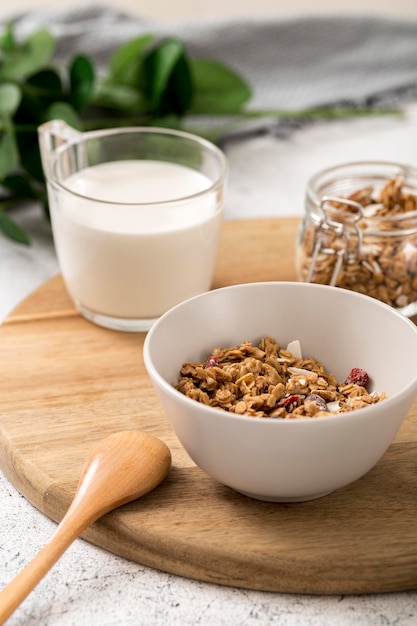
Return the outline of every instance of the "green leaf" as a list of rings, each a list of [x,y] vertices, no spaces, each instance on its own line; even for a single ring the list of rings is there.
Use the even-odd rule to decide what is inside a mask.
[[[27,84],[32,95],[36,97],[55,99],[62,97],[63,92],[63,88],[60,74],[53,69],[48,68],[41,70],[30,76],[27,81]]]
[[[109,64],[109,73],[104,82],[124,85],[138,88],[141,84],[142,71],[145,51],[155,38],[154,35],[146,34],[132,40],[123,45],[116,50],[110,59]]]
[[[29,245],[30,241],[28,237],[24,231],[13,221],[11,219],[5,211],[0,209],[0,230],[9,238],[17,242],[22,244]]]
[[[61,77],[59,73],[52,69],[43,69],[29,77],[24,85],[24,96],[22,100],[22,109],[25,109],[25,113],[19,110],[19,114],[15,120],[29,120],[31,117],[35,123],[42,123],[44,112],[54,101],[66,98],[63,88]]]
[[[181,55],[172,73],[166,89],[162,96],[160,104],[156,112],[162,115],[169,115],[176,114],[180,116],[185,114],[188,110],[191,104],[193,95],[193,85],[187,56]]]
[[[0,67],[0,77],[4,79],[20,79],[31,75],[44,67],[50,60],[55,48],[55,39],[47,29],[42,29],[37,31],[30,36],[20,45],[16,47],[3,57],[2,63]]]
[[[14,134],[10,132],[5,132],[0,135],[0,179],[17,167],[19,163],[19,155]]]
[[[70,67],[70,84],[71,90],[69,98],[69,101],[73,108],[78,111],[84,107],[89,101],[94,89],[95,75],[93,66],[89,58],[83,55],[79,55],[74,58]]]
[[[206,59],[194,59],[190,63],[193,81],[195,90],[193,99],[190,109],[190,113],[209,114],[227,114],[239,112],[243,106],[252,96],[250,88],[243,78],[226,66],[218,62]]]
[[[20,166],[31,176],[36,180],[40,182],[44,182],[44,177],[40,154],[38,138],[36,130],[16,134],[16,139],[20,160]]]
[[[22,96],[21,91],[19,87],[13,83],[4,83],[0,85],[0,116],[5,115],[12,117],[16,111],[21,101]]]
[[[141,92],[126,85],[115,85],[106,83],[97,86],[96,91],[91,101],[91,104],[112,109],[117,109],[121,111],[132,112],[137,112],[146,111],[147,107],[147,101]]]
[[[0,181],[0,185],[13,192],[16,197],[21,197],[27,199],[38,199],[42,194],[33,185],[31,181],[27,175],[21,174],[13,174],[6,176]]]
[[[78,130],[82,130],[83,126],[82,120],[74,109],[71,105],[65,102],[54,102],[47,110],[45,114],[45,120],[48,121],[59,119],[64,121],[68,124],[74,128]]]
[[[9,22],[6,26],[3,33],[0,34],[0,49],[7,51],[12,50],[15,46],[15,40],[13,24]]]
[[[34,95],[32,87],[26,82],[21,84],[22,94],[21,102],[13,120],[16,126],[26,126],[31,125],[34,127],[39,124],[42,123],[43,119],[45,104],[42,99]]]
[[[163,41],[145,57],[144,66],[145,93],[149,100],[154,114],[160,116],[171,114],[181,115],[186,112],[191,102],[193,89],[189,64],[183,44],[178,40],[171,38]]]

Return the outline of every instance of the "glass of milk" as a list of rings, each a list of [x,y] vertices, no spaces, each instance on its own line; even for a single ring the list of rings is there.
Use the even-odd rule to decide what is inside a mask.
[[[60,269],[69,294],[78,310],[87,319],[101,326],[123,331],[146,331],[161,314],[181,301],[210,289],[216,262],[223,215],[223,202],[227,170],[227,161],[222,151],[208,141],[188,133],[158,128],[143,127],[121,128],[80,133],[56,119],[39,127],[40,148],[47,185],[54,241]]]

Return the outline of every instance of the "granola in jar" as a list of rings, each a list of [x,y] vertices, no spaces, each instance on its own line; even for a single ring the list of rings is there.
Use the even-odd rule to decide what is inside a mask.
[[[407,167],[388,163],[355,163],[336,167],[317,174],[309,183],[306,196],[306,213],[300,227],[297,244],[296,265],[298,279],[307,282],[335,285],[374,297],[410,316],[417,313],[417,171]]]

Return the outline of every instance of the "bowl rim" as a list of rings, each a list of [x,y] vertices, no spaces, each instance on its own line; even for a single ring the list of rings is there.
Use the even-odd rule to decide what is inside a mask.
[[[417,327],[412,321],[389,305],[369,296],[343,288],[326,285],[293,281],[258,281],[250,283],[242,283],[215,288],[182,301],[164,313],[153,325],[145,337],[143,348],[143,360],[149,376],[156,381],[173,397],[179,398],[191,407],[198,403],[201,410],[209,416],[220,418],[227,416],[231,419],[239,421],[269,424],[302,424],[333,421],[337,422],[370,416],[378,410],[380,403],[374,404],[343,413],[326,415],[313,418],[302,416],[295,419],[257,418],[253,416],[236,414],[223,409],[209,406],[190,398],[179,391],[161,375],[153,363],[150,353],[152,338],[159,328],[174,311],[189,306],[193,301],[206,299],[216,292],[240,289],[250,289],[262,287],[286,285],[302,289],[308,288],[320,291],[324,289],[335,292],[343,292],[350,297],[371,301],[374,306],[385,309],[391,315],[395,317],[402,323],[407,325],[417,334]],[[417,367],[416,372],[406,385],[382,401],[384,406],[395,405],[399,396],[407,395],[414,388],[417,396]]]

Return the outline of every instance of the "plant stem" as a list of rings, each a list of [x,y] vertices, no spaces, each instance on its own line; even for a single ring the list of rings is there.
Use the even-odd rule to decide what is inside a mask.
[[[213,119],[207,116],[201,115],[193,115],[186,118],[187,123],[185,128],[190,132],[202,135],[207,139],[216,142],[224,135],[240,131],[248,130],[247,123],[251,120],[265,119],[271,122],[280,120],[295,121],[329,120],[346,119],[362,117],[373,117],[381,115],[394,115],[399,116],[404,115],[404,111],[397,109],[308,109],[295,112],[291,111],[279,110],[245,111],[236,115],[231,115],[227,117],[227,121],[215,126],[209,124],[205,127],[198,126],[198,118]]]
[[[319,109],[306,109],[297,111],[276,109],[267,110],[252,110],[242,111],[235,114],[208,114],[192,113],[184,118],[188,120],[203,118],[213,118],[229,120],[221,127],[226,129],[230,126],[245,122],[251,119],[260,119],[264,118],[292,120],[315,119],[346,119],[360,117],[391,116],[403,116],[405,112],[400,109],[366,109],[323,108]],[[83,119],[84,129],[89,130],[116,126],[120,126],[120,118],[100,118],[96,119]],[[123,126],[133,125],[148,124],[152,121],[152,115],[146,113],[140,116],[126,117],[122,118]],[[21,133],[27,133],[36,131],[38,125],[30,124],[14,124],[15,131]]]

